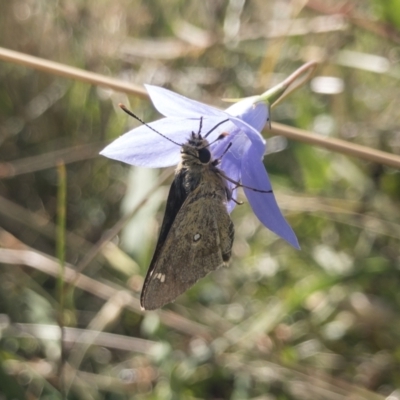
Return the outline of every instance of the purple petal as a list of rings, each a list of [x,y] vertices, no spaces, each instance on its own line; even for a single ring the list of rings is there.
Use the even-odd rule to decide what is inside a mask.
[[[223,154],[226,150],[230,142],[231,145],[226,153],[223,155],[220,168],[232,179],[237,181],[240,179],[241,167],[241,161],[244,154],[247,150],[251,143],[246,135],[236,128],[236,132],[232,133],[225,139],[217,144],[213,151],[214,154]],[[229,170],[232,166],[233,170]],[[236,175],[229,175],[233,173]]]
[[[254,104],[255,97],[251,97],[234,104],[225,111],[236,118],[229,118],[238,128],[245,132],[248,137],[257,149],[260,157],[262,157],[265,152],[265,145],[266,143],[260,132],[263,128],[268,120],[269,116],[269,110],[266,104],[261,102]]]
[[[258,158],[262,158],[265,152],[266,142],[259,132],[254,128],[239,118],[235,117],[228,118],[240,129],[245,133],[252,143],[254,150],[258,155]]]
[[[299,243],[295,234],[290,226],[283,216],[280,210],[273,193],[262,193],[249,189],[244,188],[245,193],[254,212],[261,222],[269,229],[284,239],[294,247],[300,249]],[[247,186],[262,190],[271,190],[271,185],[268,176],[257,149],[252,145],[242,159],[242,183]]]
[[[227,177],[236,182],[240,182],[241,164],[241,157],[238,157],[238,150],[241,149],[237,146],[232,146],[230,150],[223,156],[220,166],[220,168]],[[227,185],[232,191],[232,196],[236,201],[237,195],[237,190],[233,190],[236,186],[233,182],[227,181]],[[232,199],[228,203],[228,213],[232,212],[236,204]],[[238,137],[233,140],[236,141],[241,138]],[[243,138],[248,141],[247,137]]]
[[[138,127],[132,130],[118,138],[99,153],[109,158],[121,161],[131,165],[156,168],[161,167],[166,167],[179,164],[180,158],[180,149],[182,144],[187,142],[192,131],[199,132],[199,119],[175,118],[164,118],[147,124],[162,134],[158,134],[144,125]],[[221,121],[221,118],[213,118],[203,119],[202,132],[207,133]],[[208,138],[211,142],[219,136],[223,129],[222,125],[210,134]],[[176,143],[170,141],[162,135],[166,136]]]
[[[225,110],[228,114],[232,115],[241,119],[250,125],[258,131],[262,130],[269,119],[269,111],[268,107],[265,103],[259,102],[254,104],[254,97],[252,98],[248,98],[234,104]]]
[[[161,114],[167,117],[191,118],[194,117],[219,117],[226,118],[226,114],[222,111],[218,109],[185,97],[169,90],[157,86],[149,85],[145,85],[146,88],[150,96],[152,103]]]
[[[265,151],[265,141],[258,131],[262,129],[267,121],[268,113],[268,107],[263,103],[252,104],[255,100],[251,98],[245,99],[229,107],[226,112],[180,95],[176,93],[160,87],[151,85],[145,85],[153,103],[159,112],[167,117],[191,118],[196,117],[203,117],[206,119],[209,117],[220,117],[222,119],[228,118],[239,128],[245,132],[253,143],[257,145],[261,156]],[[228,114],[235,116],[229,118]]]

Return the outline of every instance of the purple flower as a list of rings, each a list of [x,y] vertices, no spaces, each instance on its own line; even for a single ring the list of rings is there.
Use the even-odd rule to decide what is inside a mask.
[[[269,118],[269,108],[263,99],[259,96],[244,99],[224,111],[190,99],[168,90],[156,86],[146,85],[147,90],[156,109],[166,117],[148,124],[153,128],[178,143],[185,143],[188,139],[191,132],[198,132],[201,117],[203,120],[202,133],[207,133],[219,123],[229,119],[206,138],[211,142],[215,140],[224,132],[229,134],[223,140],[218,140],[210,146],[214,158],[221,156],[226,149],[229,143],[233,143],[222,159],[220,167],[229,178],[246,186],[264,191],[272,190],[270,181],[262,161],[265,151],[265,141],[260,133]],[[105,148],[100,154],[113,159],[137,166],[152,167],[165,167],[178,164],[180,160],[180,147],[159,135],[144,125],[130,131],[117,139]],[[254,212],[261,222],[269,229],[298,249],[299,245],[295,234],[281,213],[273,193],[264,193],[244,188],[245,193]],[[227,209],[231,212],[236,203],[230,201]],[[228,182],[231,187],[235,185]]]

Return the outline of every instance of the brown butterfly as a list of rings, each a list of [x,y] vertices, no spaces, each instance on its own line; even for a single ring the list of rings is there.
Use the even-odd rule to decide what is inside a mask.
[[[226,265],[230,258],[234,235],[234,227],[226,208],[227,202],[232,196],[222,172],[218,168],[219,159],[213,160],[211,154],[208,141],[200,135],[201,125],[198,133],[192,133],[188,142],[181,147],[181,161],[176,170],[174,179],[169,192],[165,214],[155,252],[145,279],[141,296],[141,305],[143,309],[150,310],[156,309],[174,300],[201,278],[220,267]]]

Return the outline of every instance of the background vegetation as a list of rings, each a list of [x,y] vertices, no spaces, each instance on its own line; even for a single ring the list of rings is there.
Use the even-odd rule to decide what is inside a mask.
[[[265,160],[279,204],[298,236],[302,249],[298,252],[259,224],[248,204],[236,208],[232,216],[237,232],[231,266],[210,275],[162,311],[141,313],[137,300],[156,240],[170,180],[164,171],[133,168],[97,155],[100,149],[135,124],[116,106],[122,101],[149,122],[159,117],[148,100],[0,60],[0,399],[56,399],[64,397],[70,399],[244,399],[273,400],[296,399],[400,399],[400,176],[397,168],[349,157],[265,131],[269,149]],[[273,121],[396,154],[400,154],[400,2],[260,0],[152,1],[127,0],[79,1],[0,0],[0,46],[141,85],[145,83],[157,84],[212,105],[225,107],[220,98],[257,95],[283,79],[308,60],[321,62],[314,79],[273,110]],[[63,184],[66,190],[66,236],[63,242]],[[65,247],[65,280],[57,279]],[[64,325],[64,352],[60,347],[60,324]],[[62,164],[67,164],[64,180]]]

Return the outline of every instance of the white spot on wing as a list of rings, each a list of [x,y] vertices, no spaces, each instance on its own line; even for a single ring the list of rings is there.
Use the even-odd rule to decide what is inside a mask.
[[[193,239],[196,243],[199,239],[200,241],[201,235],[202,234],[197,233],[193,236]]]
[[[165,282],[165,274],[160,273],[156,273],[154,277],[157,279],[159,279],[161,283]]]

